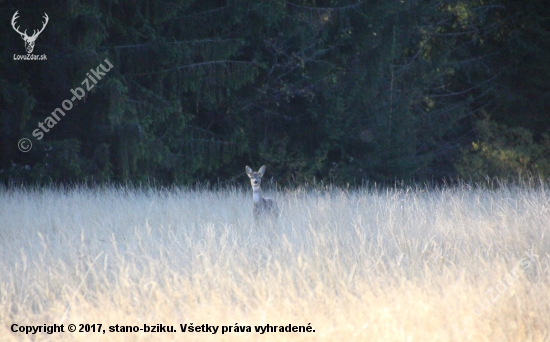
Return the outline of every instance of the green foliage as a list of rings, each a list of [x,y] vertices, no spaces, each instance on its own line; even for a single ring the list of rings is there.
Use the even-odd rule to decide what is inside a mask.
[[[162,184],[239,179],[244,164],[267,164],[278,182],[328,181],[341,184],[371,180],[390,183],[398,179],[422,180],[485,173],[503,174],[512,169],[534,168],[543,173],[547,169],[537,149],[550,126],[548,117],[550,68],[546,57],[550,52],[548,19],[550,14],[543,2],[531,0],[523,7],[513,0],[425,1],[383,1],[329,0],[263,1],[174,0],[162,2],[119,0],[69,1],[66,6],[47,0],[36,9],[21,9],[21,24],[29,28],[39,24],[44,11],[52,18],[37,41],[35,53],[48,54],[48,61],[13,61],[12,53],[23,53],[22,39],[11,29],[0,33],[4,45],[0,68],[0,179],[33,182],[135,182],[155,180]],[[17,140],[29,136],[67,97],[107,58],[114,66],[40,141],[34,140],[34,150],[27,154],[17,151]],[[505,126],[485,130],[479,125],[478,149],[470,156],[459,151],[472,142],[475,126],[489,111],[494,121],[535,137],[533,143],[525,143],[529,160],[513,166],[514,157],[498,157],[495,151],[519,144],[511,138],[498,143],[487,137]],[[10,2],[0,13],[0,21],[8,23],[16,9]]]
[[[533,174],[543,178],[550,176],[550,138],[547,134],[543,135],[540,142],[535,142],[532,133],[524,128],[509,128],[490,121],[480,121],[477,125],[479,140],[471,143],[471,148],[462,150],[462,157],[458,168],[460,175],[464,178],[470,178],[476,181],[481,181],[487,177],[496,178],[503,180],[516,179],[522,175]]]
[[[80,155],[81,143],[75,139],[69,139],[65,140],[55,141],[47,144],[38,144],[35,148],[45,151],[41,156],[41,160],[37,162],[29,172],[30,177],[41,184],[58,183],[65,183],[85,180],[86,176],[89,172],[89,162]]]

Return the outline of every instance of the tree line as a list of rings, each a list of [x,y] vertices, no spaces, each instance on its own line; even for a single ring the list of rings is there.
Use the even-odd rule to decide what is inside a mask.
[[[0,3],[0,52],[0,178],[3,183],[63,183],[156,182],[160,184],[186,184],[198,181],[231,182],[245,177],[243,165],[268,165],[270,175],[281,184],[296,182],[348,183],[440,180],[462,178],[478,180],[487,177],[513,178],[526,172],[550,176],[550,62],[550,9],[543,0],[391,0],[267,0],[259,1],[229,0],[138,0],[44,1],[24,7],[25,2],[7,0]],[[25,43],[15,27],[29,35],[42,27],[46,13],[49,20],[35,42],[33,54],[48,57],[44,60],[24,60],[17,56],[27,55]],[[25,153],[18,144],[25,137],[33,146]],[[112,64],[107,73],[98,67]],[[55,110],[68,107],[61,115]],[[39,129],[40,139],[32,133]]]

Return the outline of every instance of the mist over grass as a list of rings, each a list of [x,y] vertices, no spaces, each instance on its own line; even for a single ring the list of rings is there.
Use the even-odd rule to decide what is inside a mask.
[[[550,341],[550,244],[548,239],[550,224],[550,193],[546,186],[503,186],[492,191],[463,185],[438,189],[296,190],[273,193],[282,212],[279,221],[254,225],[251,192],[234,189],[216,191],[130,189],[111,187],[96,189],[0,189],[0,335],[3,340],[80,340],[117,341],[125,340],[248,341],[266,340],[289,341],[366,341]],[[175,325],[178,333],[71,333],[28,335],[10,332],[12,323],[23,325],[102,323],[105,330],[112,325]],[[179,333],[179,323],[222,325],[273,325],[311,325],[316,332],[298,333]]]

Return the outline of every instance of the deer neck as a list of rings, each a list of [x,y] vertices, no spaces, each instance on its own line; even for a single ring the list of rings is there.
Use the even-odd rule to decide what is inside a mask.
[[[261,199],[261,190],[259,186],[255,187],[253,187],[253,200],[255,204],[260,203]]]

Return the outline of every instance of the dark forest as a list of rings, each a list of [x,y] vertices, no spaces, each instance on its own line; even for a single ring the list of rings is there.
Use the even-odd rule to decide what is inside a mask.
[[[4,1],[0,2],[0,182],[6,184],[87,184],[120,183],[190,184],[199,181],[229,183],[245,179],[244,166],[268,166],[268,175],[281,184],[322,182],[340,185],[368,182],[478,180],[488,177],[511,180],[526,174],[550,177],[550,6],[544,0],[422,0],[385,1],[333,0],[252,1],[232,0],[124,0]]]

